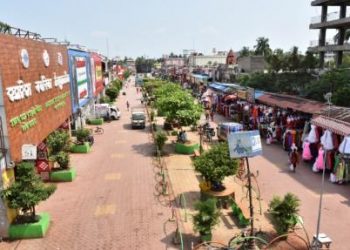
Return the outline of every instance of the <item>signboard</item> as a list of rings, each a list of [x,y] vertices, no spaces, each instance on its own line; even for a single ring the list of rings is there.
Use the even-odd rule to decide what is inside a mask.
[[[262,147],[261,143],[260,134],[258,130],[253,130],[255,131],[246,131],[231,133],[229,134],[228,139],[230,155],[231,158],[237,158],[252,157],[263,154],[262,153]]]
[[[76,74],[76,78],[78,90],[78,95],[79,105],[81,106],[85,103],[84,100],[88,98],[89,91],[88,90],[88,78],[87,74],[86,61],[85,57],[75,57]]]
[[[242,90],[238,90],[237,93],[237,97],[240,99],[246,100],[247,98],[247,92]]]
[[[253,88],[248,87],[247,90],[247,101],[250,103],[255,103],[255,89]]]
[[[23,144],[22,147],[22,160],[35,160],[37,157],[37,147],[36,145],[28,144]]]

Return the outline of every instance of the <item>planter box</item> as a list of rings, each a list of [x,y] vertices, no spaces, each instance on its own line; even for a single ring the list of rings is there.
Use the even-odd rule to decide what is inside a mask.
[[[181,154],[192,154],[197,150],[199,150],[199,145],[198,143],[194,144],[188,144],[176,143],[175,146],[175,152]]]
[[[50,221],[50,215],[47,213],[42,213],[38,215],[41,217],[39,221],[35,223],[17,224],[10,225],[9,230],[9,238],[12,239],[18,239],[39,238],[43,238],[45,235],[48,229]]]
[[[50,175],[50,179],[51,181],[64,182],[69,182],[73,181],[76,177],[76,169],[72,168],[69,169],[56,171],[51,172]]]
[[[91,125],[102,125],[104,121],[103,118],[98,118],[96,119],[89,119],[87,123]]]
[[[71,152],[74,153],[86,153],[90,152],[91,148],[88,142],[86,142],[82,145],[78,145],[74,144],[71,148]]]

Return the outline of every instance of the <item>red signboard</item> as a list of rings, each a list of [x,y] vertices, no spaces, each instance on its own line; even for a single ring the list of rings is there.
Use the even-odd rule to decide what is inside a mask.
[[[48,172],[50,171],[50,167],[49,166],[48,160],[37,160],[36,162],[36,166],[38,173],[44,172]]]

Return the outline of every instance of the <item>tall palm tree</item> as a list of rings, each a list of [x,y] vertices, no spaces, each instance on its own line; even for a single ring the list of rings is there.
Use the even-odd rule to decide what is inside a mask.
[[[256,39],[257,44],[254,46],[255,50],[255,55],[261,55],[265,56],[265,57],[270,55],[271,53],[271,49],[269,43],[269,39],[264,37],[260,37]]]

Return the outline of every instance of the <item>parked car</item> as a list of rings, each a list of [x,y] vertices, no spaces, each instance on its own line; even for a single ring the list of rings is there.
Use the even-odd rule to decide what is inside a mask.
[[[219,123],[217,128],[217,132],[218,140],[221,141],[226,141],[229,133],[237,132],[238,131],[242,131],[243,129],[243,125],[239,123],[231,122],[222,122],[224,123]]]
[[[145,128],[145,124],[146,118],[145,113],[143,109],[132,109],[131,112],[131,125],[133,129],[136,128],[140,128],[144,129]]]
[[[121,115],[121,111],[115,106],[113,106],[109,104],[95,104],[95,111],[96,117],[100,118],[109,119],[115,120],[120,119]]]

